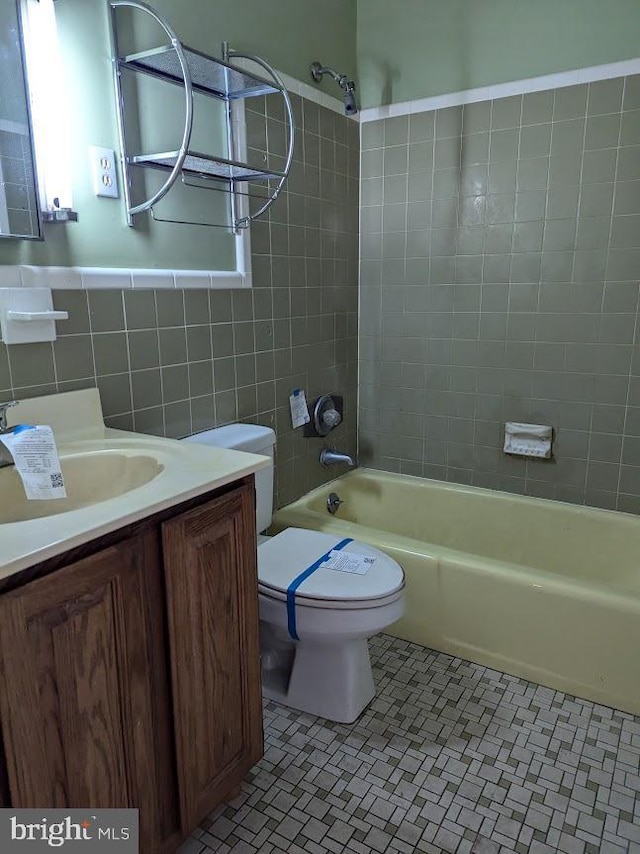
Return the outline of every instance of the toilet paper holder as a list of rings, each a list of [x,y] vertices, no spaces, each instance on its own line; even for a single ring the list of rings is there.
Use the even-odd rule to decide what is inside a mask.
[[[505,427],[504,453],[515,456],[519,456],[536,459],[551,459],[554,431],[552,426],[514,422],[506,422]]]

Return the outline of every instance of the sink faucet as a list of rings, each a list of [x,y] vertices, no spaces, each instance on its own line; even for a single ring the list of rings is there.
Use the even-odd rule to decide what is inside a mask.
[[[19,401],[8,401],[10,402],[0,403],[0,434],[11,432],[13,428],[8,428],[7,417],[7,411],[8,409],[18,405]]]
[[[345,464],[351,467],[357,467],[357,458],[348,454],[332,449],[325,448],[320,452],[319,460],[322,465],[326,467],[337,464]]]
[[[0,403],[0,435],[6,434],[11,432],[16,428],[8,427],[7,414],[8,409],[18,405],[19,401],[8,401],[10,402]],[[0,468],[15,464],[7,448],[0,442]]]

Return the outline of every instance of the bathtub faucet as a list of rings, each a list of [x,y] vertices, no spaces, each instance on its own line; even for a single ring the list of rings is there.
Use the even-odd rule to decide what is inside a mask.
[[[319,460],[321,464],[326,467],[338,464],[345,464],[351,467],[356,467],[358,463],[357,458],[348,454],[332,449],[324,448],[320,453]]]

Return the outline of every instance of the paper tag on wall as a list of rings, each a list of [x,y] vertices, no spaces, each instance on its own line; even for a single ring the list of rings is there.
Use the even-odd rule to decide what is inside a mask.
[[[310,418],[304,390],[297,389],[289,396],[292,424],[293,428],[300,427],[310,422]]]
[[[375,562],[376,558],[369,555],[333,550],[329,554],[329,559],[321,565],[323,569],[328,569],[355,574],[364,575]]]
[[[23,484],[27,498],[31,500],[47,500],[67,497],[59,459],[52,429],[48,426],[30,426],[20,425],[11,432],[0,436],[0,440],[10,452]]]

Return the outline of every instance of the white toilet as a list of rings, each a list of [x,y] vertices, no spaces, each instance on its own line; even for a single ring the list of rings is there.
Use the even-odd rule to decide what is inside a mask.
[[[373,698],[375,693],[367,640],[399,619],[404,614],[404,573],[399,564],[382,552],[364,543],[313,530],[290,528],[273,537],[260,536],[271,523],[273,506],[273,470],[272,466],[256,473],[259,600],[263,694],[288,706],[338,722],[352,723]],[[275,432],[269,428],[253,425],[233,424],[187,437],[187,441],[267,455],[274,459]],[[333,560],[326,566],[331,551]]]

